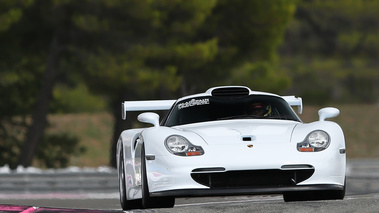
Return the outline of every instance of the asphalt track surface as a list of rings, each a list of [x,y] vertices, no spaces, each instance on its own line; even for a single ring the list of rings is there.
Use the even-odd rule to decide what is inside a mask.
[[[168,209],[151,209],[143,210],[139,209],[127,212],[218,212],[315,212],[379,212],[379,159],[373,160],[352,160],[348,161],[347,183],[347,193],[344,200],[319,201],[295,202],[285,203],[280,195],[266,195],[244,196],[190,198],[181,198],[177,199],[174,208]],[[34,213],[47,212],[75,212],[92,213],[123,212],[120,207],[117,189],[113,184],[111,189],[100,189],[96,190],[82,189],[78,186],[74,186],[70,189],[57,191],[29,191],[15,191],[5,190],[0,183],[0,212],[15,212]],[[107,184],[107,180],[101,181],[95,180],[107,187],[112,183],[114,179]],[[82,177],[83,182],[78,184],[84,185],[92,181]],[[92,183],[92,189],[96,188]],[[66,185],[66,189],[71,187]],[[77,187],[77,190],[72,189]]]

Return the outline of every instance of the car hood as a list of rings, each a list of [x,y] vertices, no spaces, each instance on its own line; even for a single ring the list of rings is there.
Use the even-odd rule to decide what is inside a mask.
[[[208,145],[218,145],[225,144],[253,142],[256,143],[290,143],[292,132],[295,127],[300,122],[277,120],[233,120],[231,121],[219,121],[194,124],[179,127],[183,131],[190,131],[202,137]]]

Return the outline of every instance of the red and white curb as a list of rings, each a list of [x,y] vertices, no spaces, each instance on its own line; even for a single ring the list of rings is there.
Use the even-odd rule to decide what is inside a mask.
[[[119,211],[109,211],[95,210],[77,209],[73,209],[53,208],[42,207],[26,206],[6,205],[0,205],[0,212],[13,213],[13,212],[26,213],[38,213],[57,212],[61,212],[80,213],[110,213],[121,212]]]

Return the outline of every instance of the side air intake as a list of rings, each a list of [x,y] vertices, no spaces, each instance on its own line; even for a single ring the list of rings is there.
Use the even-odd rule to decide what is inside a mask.
[[[217,88],[211,91],[212,96],[229,98],[230,97],[241,97],[249,95],[249,89],[244,87],[228,87],[224,88]]]

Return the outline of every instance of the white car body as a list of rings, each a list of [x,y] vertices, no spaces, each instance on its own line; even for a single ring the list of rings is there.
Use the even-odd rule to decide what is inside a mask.
[[[282,97],[275,94],[251,91],[248,87],[214,87],[203,93],[185,97],[176,100],[154,101],[131,101],[123,103],[123,117],[126,118],[126,111],[172,110],[167,118],[160,124],[158,115],[154,113],[144,113],[137,117],[139,121],[153,124],[153,127],[127,130],[123,131],[119,139],[117,149],[117,159],[119,171],[121,204],[124,209],[137,208],[142,206],[146,208],[158,206],[167,207],[173,206],[174,197],[252,194],[283,194],[286,201],[321,199],[343,199],[345,192],[345,185],[346,151],[344,135],[339,125],[325,119],[337,116],[340,112],[334,108],[325,108],[319,111],[319,120],[308,124],[302,123],[290,106],[297,106],[300,114],[302,110],[302,99],[291,96]],[[244,95],[236,94],[237,100],[243,96],[268,98],[266,100],[285,100],[288,107],[296,117],[292,120],[280,119],[245,119],[235,118],[188,123],[179,125],[169,125],[171,113],[175,110],[199,107],[213,101],[212,96],[225,95],[218,97],[234,100],[235,91],[248,91]],[[328,144],[316,151],[318,147],[309,146],[308,140],[312,131],[318,137],[324,137],[328,138]],[[173,154],[171,150],[185,149],[181,138],[189,143],[185,156],[180,153]],[[177,141],[170,143],[168,137],[173,136]],[[269,109],[275,110],[274,105],[270,105]],[[150,202],[157,198],[155,205]],[[317,140],[314,146],[319,146]],[[170,201],[165,203],[167,197]]]

